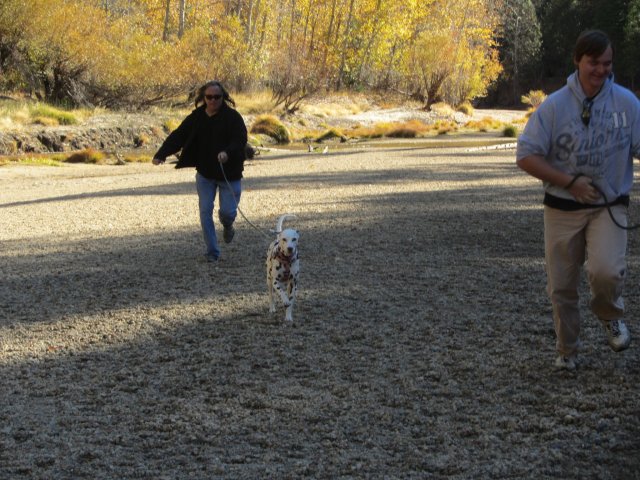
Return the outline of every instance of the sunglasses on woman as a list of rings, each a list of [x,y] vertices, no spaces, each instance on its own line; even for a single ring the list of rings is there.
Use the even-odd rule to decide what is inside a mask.
[[[212,95],[208,94],[204,96],[206,100],[210,100],[208,101],[214,100],[218,100],[222,98],[222,95],[220,94],[214,94]]]

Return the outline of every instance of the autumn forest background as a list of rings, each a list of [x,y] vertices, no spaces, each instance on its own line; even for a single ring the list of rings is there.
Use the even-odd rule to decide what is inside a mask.
[[[518,106],[522,94],[533,89],[554,90],[573,69],[570,51],[579,32],[590,27],[607,30],[617,46],[614,71],[618,82],[636,91],[640,77],[640,0],[111,0],[1,0],[0,5],[0,92],[14,93],[68,107],[87,106],[142,108],[184,97],[208,79],[220,79],[236,92],[270,91],[275,104],[292,113],[309,96],[326,91],[370,91],[399,93],[423,102],[426,108],[441,101],[457,106],[468,100],[484,106]]]

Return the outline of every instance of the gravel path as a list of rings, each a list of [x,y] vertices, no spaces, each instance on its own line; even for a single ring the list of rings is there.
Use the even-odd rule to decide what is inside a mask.
[[[540,184],[515,169],[512,151],[489,152],[415,147],[326,154],[269,153],[248,164],[241,209],[263,231],[257,232],[240,218],[234,243],[222,246],[224,260],[218,267],[204,263],[192,172],[148,165],[37,167],[0,167],[0,479],[248,479],[252,478],[565,479],[640,479],[640,375],[638,313],[640,306],[638,233],[631,236],[627,299],[630,329],[636,340],[628,351],[616,355],[607,348],[602,330],[590,313],[585,313],[581,362],[576,373],[553,372],[554,338],[544,283]],[[284,325],[282,309],[270,316],[264,278],[264,254],[278,215],[290,211],[299,217],[288,224],[301,230],[301,287],[293,325]]]

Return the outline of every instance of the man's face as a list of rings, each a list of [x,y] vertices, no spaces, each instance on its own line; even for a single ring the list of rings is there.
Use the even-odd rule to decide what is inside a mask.
[[[598,93],[598,92],[612,71],[612,66],[613,52],[611,46],[608,46],[606,50],[598,57],[583,55],[577,63],[579,79],[585,94],[589,97],[591,97]]]

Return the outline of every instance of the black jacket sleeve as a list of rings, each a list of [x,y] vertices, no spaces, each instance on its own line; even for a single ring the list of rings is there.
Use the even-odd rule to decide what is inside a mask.
[[[178,127],[172,132],[168,136],[154,156],[156,158],[164,160],[169,156],[176,153],[184,148],[189,139],[192,135],[194,131],[194,127],[196,112],[196,110],[186,117]]]
[[[246,126],[242,117],[236,110],[229,108],[229,112],[228,114],[231,125],[229,142],[224,149],[232,160],[243,162],[246,157],[246,150],[245,150],[248,138]]]

